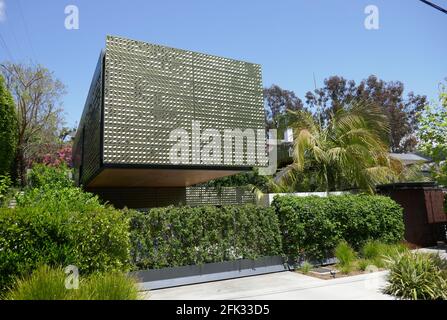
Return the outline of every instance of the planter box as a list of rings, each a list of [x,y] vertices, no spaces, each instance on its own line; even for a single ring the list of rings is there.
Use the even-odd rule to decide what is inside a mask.
[[[289,269],[282,256],[271,256],[269,257],[262,257],[256,260],[242,259],[238,260],[197,265],[146,270],[132,272],[131,275],[138,277],[141,290],[158,289],[193,284],[222,280],[244,277],[283,271],[288,271]]]

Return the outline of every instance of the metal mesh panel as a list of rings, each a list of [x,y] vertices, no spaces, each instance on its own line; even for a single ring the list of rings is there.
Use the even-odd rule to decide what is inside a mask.
[[[204,205],[235,205],[251,203],[251,204],[255,203],[255,195],[251,192],[247,190],[242,188],[228,187],[223,187],[219,189],[214,188],[200,187],[187,187],[186,190],[186,204],[191,206]]]
[[[129,208],[142,209],[167,206],[172,205],[178,206],[187,205],[191,206],[208,205],[230,205],[251,204],[255,203],[255,197],[253,193],[243,188],[227,187],[219,189],[214,188],[198,187],[176,188],[172,187],[170,188],[90,188],[86,190],[97,194],[103,201],[107,201],[118,208],[128,207]]]
[[[83,112],[75,139],[73,149],[73,163],[75,170],[75,179],[77,184],[84,184],[97,172],[100,167],[100,158],[101,154],[100,145],[100,128],[101,114],[102,92],[102,65],[103,55],[101,54],[96,68]]]
[[[164,47],[122,38],[108,36],[107,40],[105,61],[104,142],[104,163],[119,164],[153,164],[170,165],[169,152],[174,142],[169,142],[169,135],[172,130],[182,128],[191,133],[193,120],[200,121],[202,131],[208,128],[217,129],[223,135],[223,129],[265,129],[260,65],[183,50]],[[245,150],[244,159],[253,160],[246,166],[265,165],[256,161],[255,154]],[[198,159],[193,159],[190,155],[190,165],[205,165]],[[224,165],[222,157],[220,165]],[[192,151],[191,141],[189,146]]]

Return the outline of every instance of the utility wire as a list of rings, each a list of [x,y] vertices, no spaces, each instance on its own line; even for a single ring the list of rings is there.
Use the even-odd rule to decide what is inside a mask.
[[[445,9],[429,1],[425,0],[418,0],[440,11],[446,14],[447,14],[447,9]]]
[[[19,10],[20,15],[24,25],[26,36],[30,46],[32,55],[36,61],[37,63],[37,56],[33,46],[32,43],[30,35],[28,26],[26,22],[26,20],[24,16],[20,0],[17,0],[17,3]]]
[[[19,56],[25,52],[25,50],[22,50],[22,46],[17,38],[11,23],[10,20],[12,19],[8,19],[8,20],[5,24],[5,29],[6,31],[6,27],[9,31],[9,38],[13,38],[12,39],[16,46],[16,50],[19,54]]]
[[[15,60],[12,55],[11,52],[8,47],[2,35],[0,33],[0,39],[2,44],[5,49],[5,51],[9,57],[9,58],[13,63]]]

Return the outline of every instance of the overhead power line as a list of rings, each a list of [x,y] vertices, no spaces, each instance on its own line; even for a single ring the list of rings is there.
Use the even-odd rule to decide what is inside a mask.
[[[11,53],[11,52],[8,47],[2,35],[0,33],[0,39],[1,43],[5,50],[5,51],[9,57],[9,59],[13,62],[15,61]]]
[[[32,55],[36,61],[37,63],[37,58],[36,53],[33,46],[30,35],[28,26],[26,22],[20,1],[21,0],[18,0],[17,3],[19,11],[24,27],[26,36],[30,46]]]
[[[441,7],[438,5],[426,0],[419,0],[422,2],[442,12],[446,14],[447,14],[447,9],[445,9]]]

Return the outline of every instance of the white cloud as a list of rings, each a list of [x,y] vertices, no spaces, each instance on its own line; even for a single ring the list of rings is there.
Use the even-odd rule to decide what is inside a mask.
[[[5,10],[6,6],[4,0],[0,0],[0,22],[4,22],[6,19],[6,14]]]

